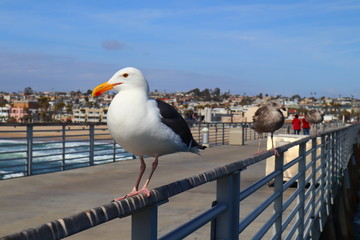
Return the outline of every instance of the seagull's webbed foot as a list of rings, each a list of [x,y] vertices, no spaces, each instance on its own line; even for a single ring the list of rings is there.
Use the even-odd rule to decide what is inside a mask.
[[[273,151],[275,156],[280,156],[280,155],[276,149],[277,148],[272,148]]]
[[[124,199],[130,197],[140,194],[144,194],[146,197],[150,197],[150,193],[151,193],[149,189],[145,186],[140,189],[141,190],[136,190],[135,188],[129,193],[122,197],[114,199],[113,201],[119,201]]]

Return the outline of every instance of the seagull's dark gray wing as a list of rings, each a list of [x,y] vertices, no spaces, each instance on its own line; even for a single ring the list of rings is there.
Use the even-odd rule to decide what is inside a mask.
[[[170,105],[160,100],[156,99],[157,104],[161,115],[161,121],[167,126],[172,129],[175,133],[179,135],[183,142],[188,146],[191,144],[190,148],[191,147],[199,146],[200,149],[202,147],[194,140],[190,130],[186,122],[180,114]]]

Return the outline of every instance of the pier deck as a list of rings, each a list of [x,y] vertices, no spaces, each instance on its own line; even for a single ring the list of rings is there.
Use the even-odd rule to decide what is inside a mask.
[[[140,166],[138,158],[136,159],[91,167],[0,181],[0,211],[1,215],[0,222],[0,237],[80,212],[101,205],[110,201],[114,198],[125,194],[131,190],[135,181]],[[232,146],[228,145],[212,147],[203,151],[201,156],[189,153],[178,153],[160,157],[158,168],[150,184],[150,188],[161,186],[223,165],[243,159],[252,155],[257,151],[258,141],[247,142],[245,146]],[[159,237],[180,225],[185,221],[190,219],[209,207],[215,198],[215,182],[211,182],[171,198],[169,203],[159,207]],[[131,216],[124,219],[114,220],[91,229],[69,237],[68,239],[130,239],[131,233]],[[265,175],[265,161],[253,166],[241,173],[241,186],[247,186]],[[241,205],[241,214],[249,212],[267,196],[272,193],[274,189],[266,187],[257,192],[254,198]],[[185,239],[208,239],[210,227],[204,227]],[[144,175],[145,181],[153,158],[149,158],[145,160],[149,168]],[[266,144],[263,139],[262,145],[264,149]],[[252,226],[255,232],[257,226]],[[251,230],[244,234],[251,234]]]

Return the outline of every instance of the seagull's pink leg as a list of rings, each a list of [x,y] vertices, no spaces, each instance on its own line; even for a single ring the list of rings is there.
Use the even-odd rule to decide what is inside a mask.
[[[259,140],[258,145],[258,149],[256,153],[254,155],[260,154],[261,153],[260,149],[261,143],[262,134],[263,133],[259,134]],[[260,136],[261,134],[261,138]]]
[[[150,191],[148,190],[148,186],[151,179],[153,175],[153,174],[156,169],[158,165],[158,156],[155,156],[155,159],[152,164],[152,169],[150,174],[144,185],[139,191],[139,193],[144,193],[148,198],[150,195]]]
[[[275,149],[274,145],[273,136],[273,132],[271,132],[271,137],[272,145],[272,149],[274,153],[275,156],[280,156],[280,155],[276,149]]]
[[[140,182],[144,172],[145,172],[146,166],[143,156],[140,156],[140,172],[137,179],[134,187],[132,191],[124,196],[119,198],[114,199],[114,201],[118,201],[126,198],[135,195],[139,194],[141,192],[138,191],[139,185]]]

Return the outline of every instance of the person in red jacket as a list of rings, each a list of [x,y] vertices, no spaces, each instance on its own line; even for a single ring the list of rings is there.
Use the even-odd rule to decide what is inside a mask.
[[[297,114],[295,114],[295,118],[292,121],[293,128],[294,132],[294,134],[299,135],[301,128],[301,122],[299,118],[299,115]]]
[[[310,123],[307,121],[305,115],[304,118],[301,120],[303,132],[304,135],[309,135],[310,129]]]

